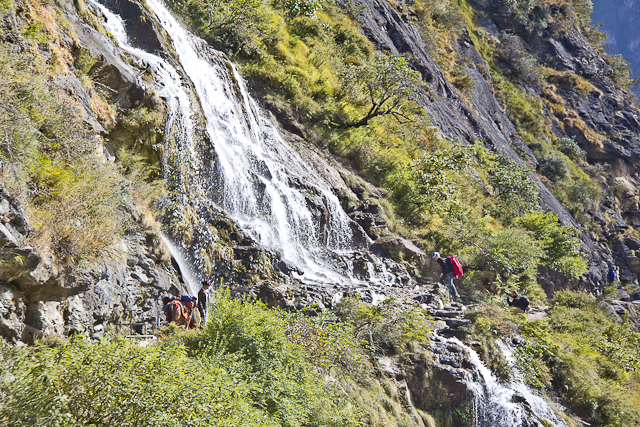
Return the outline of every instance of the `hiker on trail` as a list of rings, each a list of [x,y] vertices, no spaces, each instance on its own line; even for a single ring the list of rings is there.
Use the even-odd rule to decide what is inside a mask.
[[[615,281],[619,280],[619,267],[617,266],[614,266],[610,267],[607,274],[607,278],[610,285],[614,283]]]
[[[207,280],[203,280],[201,289],[198,293],[197,307],[200,314],[201,325],[202,327],[206,323],[207,313],[208,291],[210,284]]]
[[[525,313],[528,308],[530,303],[529,299],[525,296],[519,295],[514,289],[506,293],[514,300],[509,301],[509,297],[505,298],[509,306],[514,307],[514,311],[517,313]]]
[[[198,328],[197,322],[193,314],[195,307],[196,296],[182,295],[179,297],[172,296],[163,298],[164,307],[163,308],[168,323],[174,322],[179,325],[186,325],[187,328]]]
[[[443,284],[447,283],[449,285],[452,297],[461,298],[453,282],[455,274],[454,267],[451,258],[447,257],[445,258],[441,257],[438,252],[434,252],[432,258],[436,260],[440,266],[442,271],[440,275],[439,283]]]

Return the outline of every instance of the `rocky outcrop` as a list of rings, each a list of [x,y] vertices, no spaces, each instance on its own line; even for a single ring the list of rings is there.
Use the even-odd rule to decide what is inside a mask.
[[[395,236],[385,236],[387,237],[382,237],[376,240],[372,246],[372,250],[381,252],[384,256],[389,257],[396,261],[400,262],[405,260],[416,261],[423,261],[426,257],[426,253],[419,248],[409,240]]]
[[[71,271],[59,269],[52,255],[38,252],[27,244],[31,230],[18,204],[3,189],[0,193],[0,216],[4,219],[0,225],[1,256],[0,271],[0,335],[11,341],[31,342],[35,337],[49,334],[68,335],[78,333],[98,339],[107,329],[134,322],[138,332],[156,327],[164,318],[161,312],[161,295],[187,293],[187,288],[181,281],[181,274],[172,264],[168,255],[159,259],[157,255],[167,248],[154,249],[153,238],[142,228],[128,236],[120,245],[121,255],[88,268],[78,268]]]

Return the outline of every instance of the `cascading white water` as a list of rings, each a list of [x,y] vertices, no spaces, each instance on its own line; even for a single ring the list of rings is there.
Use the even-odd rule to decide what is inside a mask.
[[[166,236],[162,235],[163,240],[175,261],[180,269],[183,279],[189,290],[189,294],[194,296],[197,295],[200,288],[201,281],[196,271],[194,271],[186,256],[183,253],[182,249],[178,247]]]
[[[497,344],[502,353],[514,369],[514,381],[509,385],[512,389],[525,398],[534,413],[541,418],[550,421],[555,427],[566,427],[566,423],[558,419],[556,412],[552,409],[547,400],[534,392],[524,383],[524,379],[521,373],[516,367],[515,353],[511,347],[499,340]]]
[[[124,23],[120,16],[113,13],[108,9],[94,0],[89,0],[88,4],[97,8],[105,19],[104,26],[115,38],[120,46],[131,54],[131,58],[138,61],[138,65],[142,68],[150,67],[154,72],[157,82],[161,85],[160,94],[167,100],[168,118],[165,127],[166,133],[171,135],[178,143],[166,146],[165,158],[172,158],[175,163],[185,163],[197,167],[197,157],[194,142],[194,124],[191,118],[192,108],[188,93],[181,79],[180,73],[170,64],[162,58],[132,46],[129,42]],[[146,86],[139,77],[138,79],[141,86]],[[186,196],[187,192],[183,190],[182,194]],[[183,200],[183,203],[188,203],[188,200]]]
[[[448,338],[443,341],[454,344],[465,349],[473,369],[466,380],[467,386],[473,393],[475,398],[476,422],[476,427],[516,427],[536,425],[541,425],[532,421],[545,421],[556,427],[567,427],[567,424],[560,419],[548,401],[531,390],[523,381],[517,370],[513,367],[515,374],[514,380],[508,384],[502,384],[483,363],[476,352],[456,338]],[[507,346],[501,343],[501,349],[513,365],[513,354]]]
[[[327,260],[324,247],[337,251],[348,251],[354,247],[349,221],[329,187],[283,140],[271,121],[262,116],[254,101],[250,98],[243,81],[234,66],[208,47],[204,41],[193,36],[181,27],[159,0],[151,0],[147,3],[171,38],[181,64],[194,86],[207,121],[207,133],[215,148],[217,159],[216,170],[210,170],[205,180],[213,185],[219,183],[208,195],[260,244],[278,250],[284,258],[292,262],[309,275],[327,276]],[[296,177],[301,177],[305,185],[311,185],[318,190],[327,213],[327,225],[322,233],[308,206],[305,194],[291,184]]]
[[[247,92],[244,82],[235,67],[203,41],[184,30],[159,0],[148,0],[147,4],[170,37],[182,68],[191,81],[206,119],[206,133],[215,151],[215,160],[206,164],[198,157],[194,142],[188,91],[175,68],[162,58],[129,46],[123,21],[104,7],[92,1],[107,19],[107,29],[113,34],[124,49],[150,66],[155,72],[157,81],[162,85],[161,94],[169,100],[170,124],[177,136],[171,148],[178,162],[186,162],[195,173],[190,182],[189,194],[198,195],[188,203],[196,207],[204,201],[213,203],[227,213],[246,232],[261,245],[275,250],[305,273],[304,278],[321,281],[344,282],[349,269],[339,266],[331,252],[344,255],[357,248],[349,220],[329,186],[282,138],[274,124],[264,116]],[[325,226],[321,227],[317,209],[322,211]],[[310,202],[316,205],[316,213],[309,208]],[[389,275],[385,273],[381,277],[386,281]],[[306,187],[306,192],[300,190],[299,186]]]

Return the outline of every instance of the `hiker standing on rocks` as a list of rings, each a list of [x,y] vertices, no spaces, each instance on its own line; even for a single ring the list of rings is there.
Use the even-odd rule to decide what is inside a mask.
[[[434,252],[432,258],[436,260],[440,266],[442,271],[440,276],[439,283],[443,284],[443,286],[446,282],[449,286],[453,297],[460,298],[460,296],[453,282],[455,273],[453,264],[450,258],[442,258],[438,252]]]
[[[510,301],[508,296],[506,300],[509,306],[514,307],[514,311],[517,313],[525,313],[528,308],[530,303],[529,299],[525,296],[521,296],[514,290],[509,291],[507,294],[514,299]]]
[[[211,284],[206,280],[202,281],[202,286],[198,294],[197,303],[197,307],[200,314],[201,320],[201,326],[205,326],[207,314],[208,290]]]

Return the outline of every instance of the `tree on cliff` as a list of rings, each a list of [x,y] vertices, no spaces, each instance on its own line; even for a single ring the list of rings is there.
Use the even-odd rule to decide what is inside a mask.
[[[340,127],[359,127],[368,125],[370,120],[380,116],[391,115],[401,123],[411,122],[420,108],[412,104],[417,98],[421,89],[426,86],[421,79],[420,74],[411,68],[406,60],[402,57],[377,53],[370,59],[358,65],[348,66],[342,73],[343,89],[347,97],[364,107],[369,106],[367,113],[359,119],[342,123]]]

